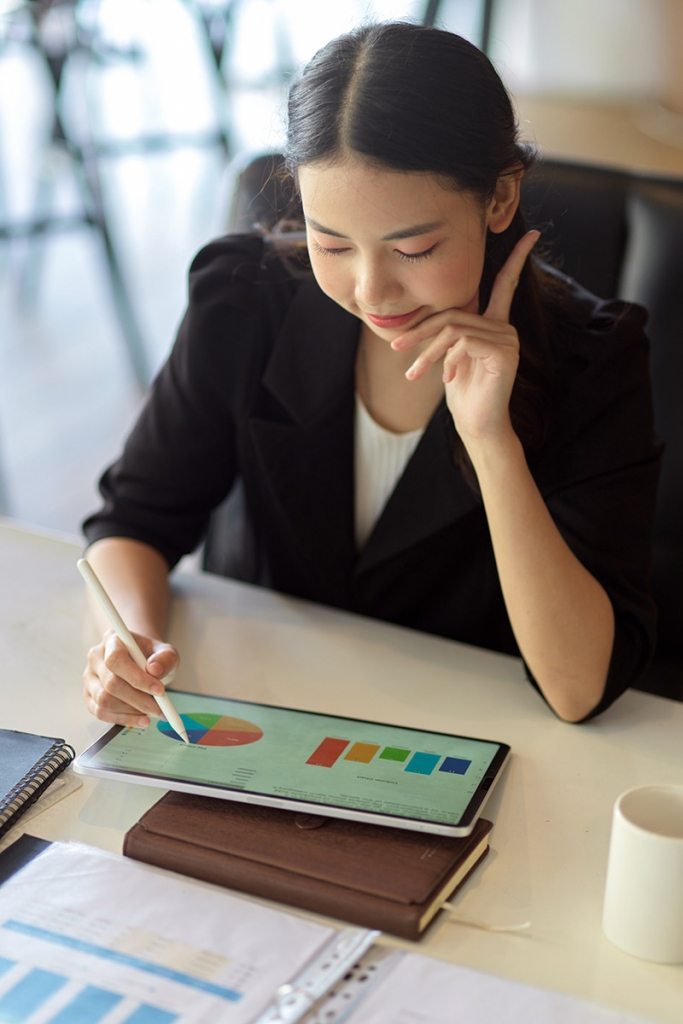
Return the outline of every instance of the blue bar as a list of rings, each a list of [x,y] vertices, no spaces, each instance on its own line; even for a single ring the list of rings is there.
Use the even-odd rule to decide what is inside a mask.
[[[146,1004],[141,1004],[122,1024],[170,1024],[179,1019],[177,1015],[154,1007]]]
[[[423,752],[416,752],[406,766],[404,770],[410,772],[426,775],[430,775],[433,771],[441,756],[435,754]]]
[[[86,986],[75,997],[72,1001],[51,1018],[48,1024],[96,1024],[118,1003],[122,1000],[122,996],[94,986]]]
[[[239,1001],[242,997],[242,993],[203,980],[145,960],[85,941],[79,940],[66,935],[14,920],[9,920],[2,924],[3,928],[42,940],[58,944],[77,951],[102,958],[158,976],[233,1002]]]
[[[15,962],[4,958],[0,956],[0,976],[7,972],[11,967],[15,966]]]
[[[439,771],[463,775],[466,773],[472,762],[466,759],[449,756],[445,758],[443,764],[440,766]]]
[[[39,969],[34,969],[26,975],[0,999],[0,1021],[6,1024],[21,1024],[48,999],[67,982],[67,978]]]

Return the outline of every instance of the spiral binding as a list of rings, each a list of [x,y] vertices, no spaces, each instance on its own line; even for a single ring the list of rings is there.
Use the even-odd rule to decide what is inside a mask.
[[[74,748],[58,739],[32,768],[9,792],[0,802],[0,837],[13,825],[17,818],[37,800],[46,786],[69,765],[75,756]]]

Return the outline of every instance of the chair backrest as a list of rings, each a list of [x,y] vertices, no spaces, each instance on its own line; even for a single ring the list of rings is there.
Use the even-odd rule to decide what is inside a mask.
[[[657,432],[666,445],[654,530],[654,590],[659,612],[658,654],[642,688],[683,699],[683,180],[638,174],[596,166],[547,159],[539,162],[523,183],[522,203],[530,224],[544,228],[544,239],[560,268],[602,298],[620,297],[644,305],[650,312],[651,367]],[[292,196],[283,187],[277,174],[282,158],[277,154],[265,154],[250,161],[236,177],[228,228],[233,232],[250,232],[256,224],[272,225],[291,203]]]
[[[292,205],[297,205],[291,189],[286,183],[282,175],[283,157],[279,154],[270,152],[248,158],[246,162],[234,172],[231,199],[227,221],[228,231],[232,233],[249,233],[260,227],[270,228],[284,216]]]

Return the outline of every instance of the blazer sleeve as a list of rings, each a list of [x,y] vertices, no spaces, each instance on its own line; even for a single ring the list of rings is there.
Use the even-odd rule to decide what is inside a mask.
[[[590,314],[577,324],[557,324],[554,341],[557,361],[557,411],[553,436],[537,478],[552,517],[573,552],[602,585],[612,601],[615,617],[615,640],[603,698],[587,718],[592,718],[607,708],[644,671],[654,651],[656,632],[656,609],[651,593],[652,530],[662,447],[655,438],[649,371],[649,345],[644,329],[647,317],[644,308],[616,300],[603,302],[583,293],[582,302],[592,304]]]
[[[274,307],[278,305],[277,287],[272,287],[263,259],[264,245],[258,237],[237,236],[212,243],[197,255],[190,268],[188,306],[169,357],[151,387],[149,395],[118,460],[105,471],[98,486],[104,503],[82,526],[88,543],[110,536],[133,538],[157,548],[172,568],[183,555],[194,550],[204,537],[211,511],[227,496],[240,469],[235,433],[235,407],[268,356]]]

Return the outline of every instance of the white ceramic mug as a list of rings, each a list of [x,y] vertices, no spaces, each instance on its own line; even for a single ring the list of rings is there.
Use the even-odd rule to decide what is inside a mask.
[[[661,963],[683,963],[683,785],[642,785],[627,791],[618,798],[614,806],[603,916],[603,928],[608,938],[621,949],[637,957]]]

